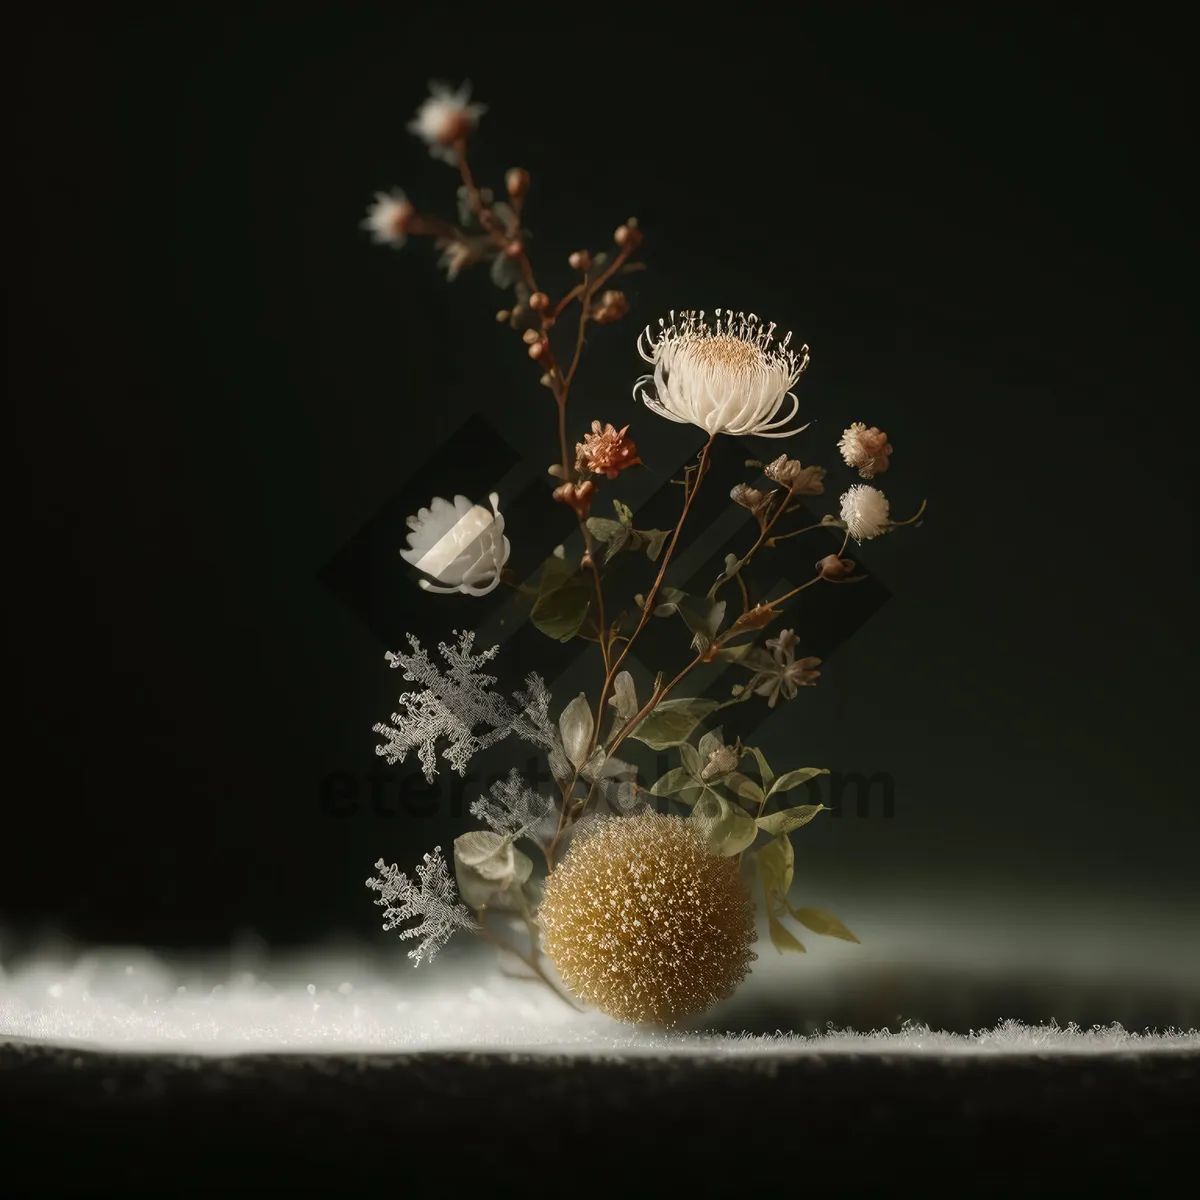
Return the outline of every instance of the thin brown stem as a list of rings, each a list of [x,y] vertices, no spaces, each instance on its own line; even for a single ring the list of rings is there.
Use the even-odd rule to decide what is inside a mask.
[[[585,333],[590,314],[591,291],[588,286],[586,271],[581,296],[581,310],[577,328],[576,340],[573,356],[564,381],[564,393],[569,389],[580,363],[585,340]]]
[[[517,264],[524,282],[531,293],[539,290],[527,255],[521,242],[502,226],[489,205],[484,202],[480,190],[476,184],[467,159],[465,139],[460,139],[454,147],[462,182],[467,190],[469,203],[473,212],[494,243],[506,254],[515,243],[520,249],[512,256]]]
[[[623,648],[610,665],[602,688],[598,711],[603,712],[605,703],[616,676],[638,637],[651,617],[657,595],[661,588],[676,545],[694,499],[707,468],[715,435],[711,433],[700,454],[696,482],[687,492],[681,514],[662,558],[657,576],[645,600],[640,620]],[[593,733],[593,747],[600,733],[598,724]]]
[[[750,608],[745,584],[740,572],[751,562],[755,554],[767,540],[772,529],[785,511],[794,493],[789,483],[785,495],[772,516],[761,525],[759,537],[745,556],[740,559],[732,575],[722,575],[708,592],[709,599],[715,599],[718,591],[730,578],[737,578],[743,594],[744,612],[748,612]]]
[[[781,596],[770,601],[772,607],[788,599],[816,583],[821,581],[823,575],[817,574],[814,577]]]
[[[923,500],[916,514],[912,517],[904,521],[894,522],[889,523],[890,528],[900,527],[914,523],[921,517],[927,505],[927,501]]]
[[[734,573],[741,592],[743,607],[743,614],[750,611],[750,605],[747,586],[741,572],[741,567]]]
[[[512,955],[524,964],[562,1001],[577,1011],[579,1007],[560,990],[539,962],[535,930],[527,913],[521,913],[530,932],[531,950],[527,956],[488,928],[485,921],[486,908],[480,908],[478,912],[478,930],[481,936],[499,949]]]
[[[566,293],[553,310],[551,321],[556,320],[569,306],[571,302],[585,293],[590,297],[624,265],[635,247],[631,245],[622,249],[608,266],[593,280],[580,283]]]
[[[556,388],[555,396],[558,412],[558,434],[561,465],[564,480],[569,480],[571,476],[571,465],[568,448],[566,420],[566,401],[567,397],[565,389]]]
[[[774,535],[770,540],[770,545],[774,545],[781,541],[791,538],[818,528],[838,528],[841,523],[835,524],[831,521],[823,520],[810,525],[784,534]]]

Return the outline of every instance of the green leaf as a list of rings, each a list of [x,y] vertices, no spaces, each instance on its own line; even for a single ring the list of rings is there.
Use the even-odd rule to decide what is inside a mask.
[[[491,881],[522,882],[530,875],[528,870],[518,879],[518,856],[528,862],[527,857],[514,849],[511,837],[487,830],[472,830],[455,839],[454,848],[455,860],[476,871],[481,877]]]
[[[811,821],[825,806],[821,804],[805,805],[789,808],[760,817],[756,822],[759,828],[772,835],[785,835]]]
[[[652,712],[647,715],[629,735],[654,749],[666,749],[686,741],[696,726],[717,707],[717,702],[702,698],[689,698],[662,700]]]
[[[656,603],[652,615],[660,617],[673,616],[678,610],[678,602],[686,597],[686,593],[679,589],[663,586],[656,595]],[[639,597],[634,597],[636,602]]]
[[[770,653],[761,647],[749,642],[736,645],[723,644],[715,655],[718,660],[737,663],[753,671],[763,671],[774,673],[779,669],[779,665]],[[755,632],[750,630],[745,632]]]
[[[651,530],[637,531],[644,540],[647,558],[652,562],[656,561],[672,531],[655,529]]]
[[[594,725],[591,709],[585,693],[581,692],[564,708],[559,719],[559,729],[564,749],[573,766],[581,769],[587,761]]]
[[[703,761],[695,747],[685,740],[678,747],[680,758],[684,768],[696,782],[702,783],[701,776],[703,765]]]
[[[770,790],[775,778],[774,774],[761,750],[756,747],[748,747],[744,749],[755,757],[764,789]]]
[[[620,522],[598,517],[589,517],[586,523],[588,529],[592,536],[602,542],[607,542],[615,535],[622,531],[625,527]]]
[[[633,513],[632,509],[617,499],[614,499],[614,509],[617,515],[619,521],[625,528],[632,528]]]
[[[568,641],[578,633],[586,617],[592,597],[592,587],[576,570],[574,565],[556,556],[549,558],[544,567],[536,598],[529,619],[541,632],[559,641]]]
[[[837,918],[824,910],[813,908],[803,908],[793,909],[788,907],[794,918],[807,928],[820,935],[835,937],[859,944],[859,939]]]
[[[639,710],[633,676],[627,671],[620,671],[615,679],[613,686],[613,693],[608,702],[615,710],[620,720],[625,721],[631,720]]]
[[[769,915],[769,934],[772,944],[780,953],[789,952],[806,952],[803,944],[773,915]]]
[[[654,784],[650,790],[652,795],[659,796],[673,795],[687,788],[694,786],[694,780],[685,768],[672,768]]]
[[[726,610],[726,601],[711,601],[704,597],[685,596],[677,602],[677,608],[685,623],[692,632],[706,639],[710,642],[717,636]]]
[[[768,911],[776,912],[786,908],[786,897],[791,887],[794,873],[794,850],[787,835],[780,835],[756,852],[755,856],[767,899]]]
[[[698,742],[697,749],[701,763],[706,763],[712,754],[724,746],[721,726],[713,730],[706,731]]]
[[[764,791],[752,780],[742,773],[735,771],[730,773],[721,780],[722,784],[736,795],[742,801],[760,808],[765,801]]]
[[[704,794],[706,794],[709,790],[706,786],[694,784],[685,788],[674,796],[680,802],[690,807],[696,804]]]
[[[603,561],[606,564],[617,554],[628,547],[632,549],[636,549],[631,540],[631,531],[626,526],[618,526],[618,530],[607,543]]]
[[[803,768],[787,772],[778,777],[770,788],[768,795],[789,791],[805,783],[819,775],[829,774],[828,769],[816,768]]]
[[[523,886],[529,881],[533,865],[530,858],[513,847],[511,838],[486,830],[474,830],[455,838],[454,849],[455,877],[459,892],[465,904],[476,909],[486,907],[506,911],[523,911],[527,902]]]
[[[701,828],[711,852],[722,857],[729,857],[740,853],[753,843],[758,831],[754,821],[742,810],[734,806],[725,798],[709,790],[697,801],[689,818]]]

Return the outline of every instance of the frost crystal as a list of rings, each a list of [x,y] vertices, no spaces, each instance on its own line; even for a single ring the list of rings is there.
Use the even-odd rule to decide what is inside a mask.
[[[443,738],[449,743],[441,754],[461,776],[472,755],[514,733],[549,752],[553,744],[553,726],[548,714],[550,695],[543,680],[531,673],[524,689],[513,694],[516,707],[490,689],[497,679],[479,669],[498,654],[498,645],[473,655],[474,633],[454,631],[460,639],[453,646],[441,642],[438,648],[448,667],[444,670],[432,661],[413,635],[408,635],[412,653],[390,652],[385,656],[393,668],[402,669],[405,680],[422,686],[400,696],[399,711],[391,715],[392,724],[378,723],[372,728],[388,740],[375,749],[391,765],[404,761],[409,752],[416,748],[427,782],[437,774],[437,742]]]
[[[433,854],[424,854],[424,864],[416,867],[417,883],[413,882],[393,864],[388,865],[381,858],[375,865],[381,876],[366,880],[367,887],[380,893],[375,904],[385,907],[383,929],[388,932],[413,917],[422,917],[420,923],[400,931],[401,938],[419,937],[421,941],[408,955],[418,967],[422,960],[432,961],[438,951],[458,929],[477,930],[477,926],[466,907],[460,902],[440,847],[435,847]]]
[[[524,778],[515,767],[506,778],[493,784],[488,795],[482,796],[471,804],[470,812],[497,833],[513,838],[526,837],[543,846],[553,837],[557,827],[557,816],[554,802],[551,798],[540,795]]]

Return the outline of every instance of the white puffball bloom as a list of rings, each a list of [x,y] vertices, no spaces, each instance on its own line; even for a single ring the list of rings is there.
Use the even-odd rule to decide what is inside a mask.
[[[458,494],[452,502],[440,497],[432,498],[430,505],[407,519],[409,549],[400,551],[401,557],[437,582],[422,579],[418,583],[426,590],[442,593],[458,592],[478,596],[491,592],[499,583],[502,569],[509,557],[511,546],[504,534],[504,519],[498,508],[498,496],[493,492],[489,497],[491,511]]]
[[[764,328],[757,316],[716,309],[714,325],[706,324],[704,312],[670,313],[670,323],[660,320],[660,332],[653,337],[648,326],[638,340],[638,352],[654,367],[653,374],[641,377],[634,386],[634,397],[661,416],[677,422],[695,425],[711,434],[750,435],[773,438],[792,436],[808,426],[784,429],[799,407],[791,390],[809,361],[808,346],[790,350],[791,332],[776,344],[774,322]],[[788,400],[792,404],[784,417],[778,415]]]
[[[876,537],[885,532],[890,524],[889,502],[882,492],[872,486],[860,484],[853,486],[841,496],[841,516],[851,537],[858,542]]]
[[[470,83],[465,81],[457,90],[444,83],[433,82],[429,85],[430,93],[406,128],[430,145],[432,155],[453,164],[457,162],[454,146],[473,130],[486,110],[486,106],[478,103],[470,103]]]
[[[389,193],[376,193],[374,203],[369,207],[367,215],[361,223],[361,227],[371,233],[373,241],[382,244],[388,244],[398,249],[407,241],[408,225],[415,213],[415,208],[401,189],[395,188]]]

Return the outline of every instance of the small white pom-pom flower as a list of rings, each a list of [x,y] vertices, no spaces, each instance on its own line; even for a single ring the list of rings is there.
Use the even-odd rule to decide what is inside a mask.
[[[838,443],[838,448],[847,465],[856,468],[862,478],[870,479],[888,469],[890,456],[894,450],[887,440],[887,434],[875,427],[868,428],[863,422],[856,422],[846,429]]]
[[[371,233],[374,241],[381,244],[388,244],[397,249],[405,244],[411,221],[417,212],[401,189],[395,188],[389,193],[376,193],[375,200],[368,210],[367,215],[360,226]]]
[[[638,351],[654,368],[653,374],[642,377],[635,383],[634,396],[657,414],[676,422],[693,424],[711,434],[750,435],[775,438],[791,436],[807,426],[784,428],[798,410],[798,401],[791,391],[809,360],[807,347],[789,350],[790,332],[776,344],[773,324],[763,327],[757,315],[715,310],[715,324],[706,324],[703,312],[670,313],[670,322],[660,321],[660,332],[653,337],[648,326],[638,340]],[[792,404],[784,416],[778,416],[788,400]]]
[[[478,596],[491,592],[498,584],[511,550],[509,541],[504,535],[504,519],[498,508],[498,496],[493,492],[489,497],[493,511],[472,503],[467,497],[458,494],[452,502],[439,497],[407,519],[409,549],[400,551],[401,557],[437,582],[438,586],[422,578],[419,585],[426,590],[443,593],[458,592]]]
[[[859,484],[853,486],[841,496],[841,516],[851,537],[858,542],[876,537],[885,532],[890,524],[889,502],[882,492],[869,485]]]
[[[486,106],[470,102],[470,83],[465,82],[456,90],[444,83],[432,82],[430,86],[430,94],[418,109],[415,117],[407,126],[408,130],[426,142],[434,156],[442,159],[453,165],[457,163],[456,144],[464,140],[476,126],[480,117],[486,112]]]

